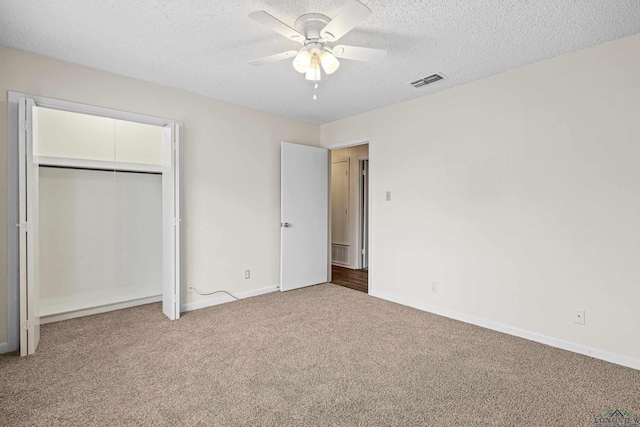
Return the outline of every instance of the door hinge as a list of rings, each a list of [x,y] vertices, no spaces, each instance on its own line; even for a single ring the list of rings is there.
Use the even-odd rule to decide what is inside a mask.
[[[19,123],[19,127],[20,131],[28,131],[30,130],[29,123],[28,121],[23,121]]]
[[[362,171],[362,175],[365,176],[366,176],[366,170],[363,169]]]
[[[364,255],[365,254],[365,250],[364,247],[361,251],[361,254]]]
[[[174,218],[173,223],[174,221],[174,226],[178,226],[180,222],[180,219],[178,218]]]
[[[32,329],[33,327],[33,322],[30,320],[24,320],[23,323],[23,329],[28,331]]]
[[[28,232],[32,231],[31,229],[31,225],[30,223],[25,221],[26,222],[22,222],[15,225],[20,228],[20,232]]]

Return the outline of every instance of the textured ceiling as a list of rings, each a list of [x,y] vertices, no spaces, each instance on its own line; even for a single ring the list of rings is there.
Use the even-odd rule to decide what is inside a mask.
[[[0,0],[0,44],[10,47],[192,92],[210,97],[320,124],[424,95],[546,59],[640,32],[640,0],[394,0],[362,0],[373,12],[370,17],[340,40],[339,44],[387,49],[388,54],[381,64],[371,64],[342,60],[338,71],[320,82],[317,101],[312,101],[313,85],[293,69],[290,60],[259,67],[248,65],[249,60],[293,49],[299,49],[299,45],[262,26],[246,16],[252,11],[264,10],[292,26],[299,15],[318,12],[333,18],[347,0],[92,0]],[[412,79],[439,71],[447,76],[446,80],[416,90],[408,84]]]

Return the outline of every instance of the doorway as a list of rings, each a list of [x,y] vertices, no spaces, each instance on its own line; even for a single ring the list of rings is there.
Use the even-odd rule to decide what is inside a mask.
[[[331,185],[330,189],[331,211],[331,263],[332,283],[367,293],[369,292],[368,268],[369,264],[369,156],[369,143],[331,149]]]

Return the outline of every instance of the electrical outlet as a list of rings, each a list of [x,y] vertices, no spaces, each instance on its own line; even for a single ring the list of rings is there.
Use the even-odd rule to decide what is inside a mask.
[[[194,284],[193,282],[189,282],[187,283],[188,287],[187,294],[192,294],[193,292]]]
[[[250,270],[248,269],[246,270],[245,271],[245,279],[250,279],[251,275],[250,274]]]
[[[584,325],[585,325],[585,310],[581,309],[575,309],[574,312],[574,318],[573,322],[577,324]]]
[[[438,282],[434,281],[432,282],[432,286],[431,288],[434,293],[438,292]]]

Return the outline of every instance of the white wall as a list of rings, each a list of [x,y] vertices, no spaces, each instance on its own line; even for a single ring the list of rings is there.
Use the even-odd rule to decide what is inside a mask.
[[[348,218],[346,222],[349,248],[349,262],[348,267],[354,269],[358,268],[358,262],[360,242],[358,222],[360,213],[359,202],[359,187],[360,183],[359,166],[359,160],[368,158],[368,144],[361,144],[361,145],[331,150],[331,162],[349,161],[349,201]]]
[[[633,359],[640,367],[640,309],[640,119],[640,34],[417,99],[321,126],[323,147],[371,135],[370,152],[373,213],[371,285],[379,295],[413,304],[530,332]],[[586,326],[573,324],[573,308],[586,309]],[[437,294],[430,290],[433,280],[440,284]],[[392,191],[392,201],[385,202],[385,191]]]
[[[40,312],[42,316],[154,296],[162,294],[162,175],[107,171],[67,169],[40,167],[40,193]]]
[[[0,199],[7,200],[7,113],[6,92],[10,90],[137,113],[184,121],[184,261],[185,282],[192,281],[202,290],[209,291],[223,289],[236,294],[279,284],[280,142],[286,141],[319,146],[320,126],[215,100],[208,98],[27,53],[0,47],[0,93],[4,94],[0,102],[0,160],[4,173],[0,174]],[[0,344],[6,340],[7,274],[6,256],[7,234],[6,203],[0,211],[0,285]],[[216,298],[184,293],[183,299],[186,303]],[[244,270],[250,268],[252,273],[249,280],[244,280]]]

